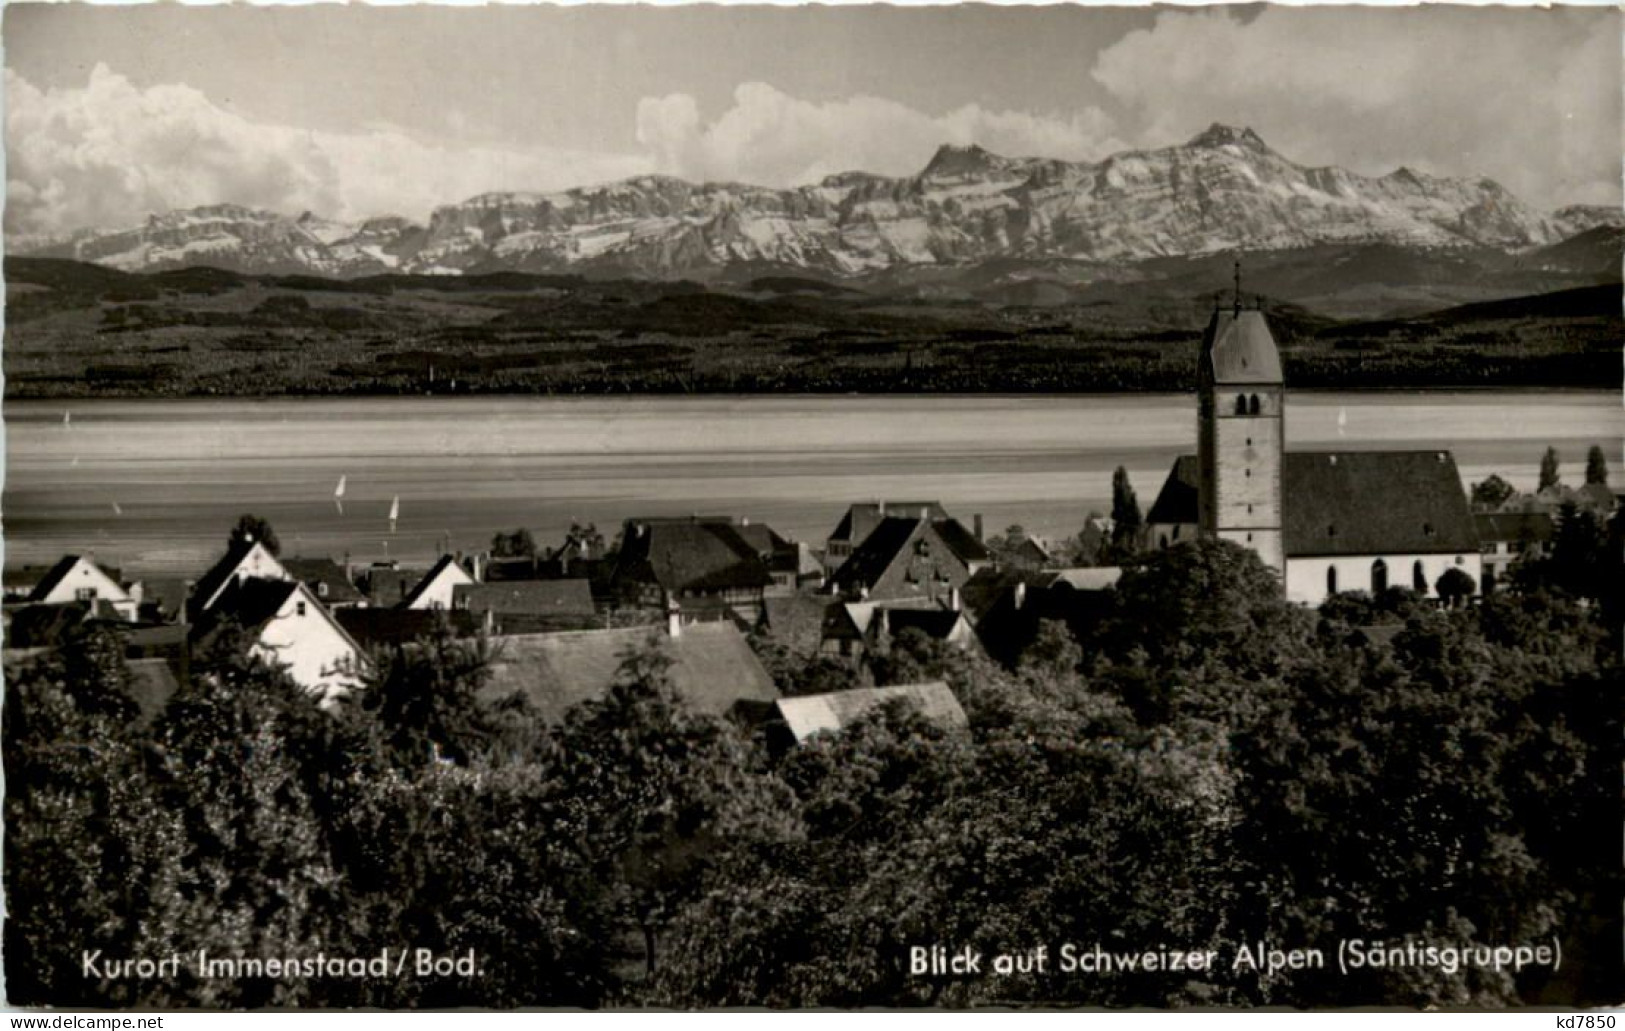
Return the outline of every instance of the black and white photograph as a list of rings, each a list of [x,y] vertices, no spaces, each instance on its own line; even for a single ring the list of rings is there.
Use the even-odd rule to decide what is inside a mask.
[[[815,1010],[1541,1010],[1586,1029],[1625,1001],[1621,753],[1625,682],[1625,464],[1621,8],[1604,6],[272,5],[5,3],[4,45],[4,1005],[18,1011]]]

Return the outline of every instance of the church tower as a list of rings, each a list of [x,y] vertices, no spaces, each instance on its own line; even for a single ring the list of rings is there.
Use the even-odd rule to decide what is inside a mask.
[[[1267,565],[1284,575],[1282,474],[1284,441],[1284,381],[1278,352],[1262,311],[1242,308],[1239,263],[1234,306],[1216,310],[1204,336],[1199,373],[1198,513],[1200,535],[1232,540],[1254,550]]]

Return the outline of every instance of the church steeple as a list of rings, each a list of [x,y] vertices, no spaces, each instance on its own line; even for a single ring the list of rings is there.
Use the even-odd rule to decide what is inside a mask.
[[[1204,536],[1229,539],[1255,550],[1266,563],[1279,571],[1285,570],[1282,536],[1282,471],[1284,443],[1284,380],[1278,351],[1262,311],[1242,308],[1240,261],[1235,266],[1235,289],[1230,307],[1216,307],[1203,341],[1199,374],[1199,532]]]

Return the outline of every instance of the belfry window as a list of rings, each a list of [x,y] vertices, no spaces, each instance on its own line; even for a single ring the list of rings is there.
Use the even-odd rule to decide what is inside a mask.
[[[1386,562],[1379,558],[1373,562],[1371,569],[1371,589],[1373,594],[1378,594],[1386,590],[1388,586],[1388,568]]]
[[[1258,395],[1255,394],[1251,396],[1250,403],[1250,414],[1257,415],[1260,413],[1260,404]]]
[[[1326,576],[1326,591],[1328,595],[1335,595],[1338,591],[1338,578],[1336,566],[1328,566]]]
[[[1245,395],[1237,395],[1236,400],[1235,409],[1236,415],[1243,415],[1247,414],[1247,401]]]
[[[1419,593],[1425,595],[1428,591],[1428,585],[1422,560],[1416,560],[1413,565],[1413,588]]]

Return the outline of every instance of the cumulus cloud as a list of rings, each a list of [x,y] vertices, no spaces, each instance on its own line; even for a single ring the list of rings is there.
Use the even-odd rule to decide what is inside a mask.
[[[1138,118],[1137,134],[1143,142],[1176,143],[1216,120],[1251,125],[1282,154],[1306,164],[1338,164],[1364,172],[1385,172],[1404,164],[1445,174],[1491,176],[1535,204],[1620,201],[1620,12],[1591,9],[1501,11],[1430,5],[1403,9],[1270,7],[1250,20],[1223,8],[1161,13],[1151,28],[1131,33],[1099,53],[1092,74]]]
[[[306,210],[346,220],[388,213],[424,218],[434,206],[489,190],[546,190],[633,174],[648,169],[642,158],[553,150],[431,146],[388,128],[353,134],[315,132],[254,122],[217,105],[199,91],[183,85],[139,87],[104,65],[98,65],[83,88],[40,90],[13,72],[6,71],[7,232],[52,235],[87,226],[114,227],[137,222],[149,213],[226,201],[290,213]]]
[[[738,180],[772,187],[810,183],[832,173],[854,170],[902,176],[919,171],[942,143],[976,144],[1006,155],[1093,160],[1123,145],[1111,132],[1111,119],[1094,107],[1069,115],[1044,115],[1015,111],[992,111],[970,104],[937,117],[888,99],[864,95],[818,103],[795,97],[762,82],[749,82],[736,87],[730,108],[706,124],[693,97],[681,93],[643,99],[637,108],[636,136],[658,168],[689,178]]]

